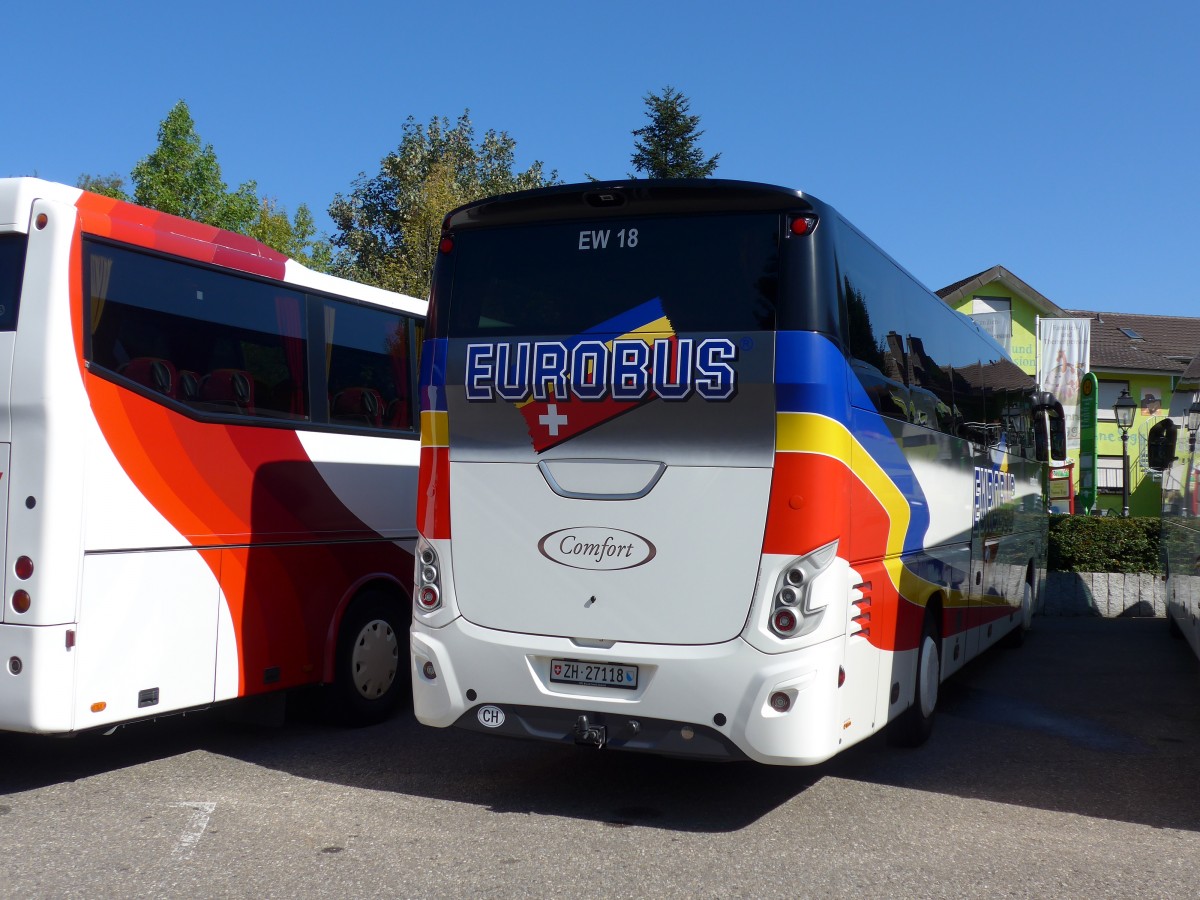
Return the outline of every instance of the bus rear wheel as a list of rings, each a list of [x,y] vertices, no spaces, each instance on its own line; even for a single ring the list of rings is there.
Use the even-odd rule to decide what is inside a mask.
[[[914,747],[923,744],[932,732],[933,720],[936,709],[940,684],[940,643],[938,630],[933,616],[927,613],[924,622],[919,646],[913,703],[887,726],[888,743],[898,746]]]
[[[363,593],[353,601],[343,617],[339,630],[335,662],[335,677],[331,695],[331,711],[337,719],[350,726],[365,726],[379,723],[389,716],[408,688],[408,642],[407,623],[401,623],[400,605],[384,592],[372,590]]]

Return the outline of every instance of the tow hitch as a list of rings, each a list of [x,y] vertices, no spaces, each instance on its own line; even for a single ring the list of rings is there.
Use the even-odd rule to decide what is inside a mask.
[[[599,749],[605,745],[606,739],[606,726],[597,724],[591,723],[586,715],[581,715],[577,719],[574,729],[574,736],[576,745],[589,746]]]

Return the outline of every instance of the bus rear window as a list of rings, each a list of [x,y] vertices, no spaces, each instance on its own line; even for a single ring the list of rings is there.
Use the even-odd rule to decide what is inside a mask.
[[[449,306],[449,335],[455,337],[575,335],[650,301],[658,300],[676,332],[739,332],[774,329],[779,276],[779,218],[774,213],[582,221],[461,231],[454,237],[452,291]]]
[[[23,235],[0,236],[0,331],[12,331],[16,329],[18,308],[25,254],[26,240]]]

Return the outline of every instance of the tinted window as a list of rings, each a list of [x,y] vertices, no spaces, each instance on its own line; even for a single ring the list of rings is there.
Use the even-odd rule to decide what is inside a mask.
[[[413,424],[409,337],[406,319],[381,310],[328,301],[324,304],[325,350],[331,421],[375,427],[410,429]]]
[[[90,327],[89,362],[159,394],[202,411],[297,421],[328,421],[347,426],[412,430],[409,318],[385,310],[307,294],[292,288],[90,241],[85,245]]]
[[[456,337],[524,335],[573,335],[618,318],[623,313],[657,299],[676,333],[764,330],[774,328],[778,283],[779,216],[758,214],[695,216],[577,222],[463,231],[455,236],[449,335]]]
[[[847,341],[852,367],[875,408],[883,415],[907,420],[914,417],[908,385],[907,339],[909,331],[906,303],[912,299],[906,283],[912,283],[901,270],[846,223],[839,222],[837,249],[838,280],[841,304],[846,313]]]
[[[994,443],[1004,434],[1010,448],[1021,449],[1029,440],[1027,397],[1034,381],[1014,364],[970,322],[945,305],[845,222],[839,222],[837,260],[841,300],[846,318],[846,336],[852,366],[873,406],[882,414],[981,442]]]
[[[97,244],[89,247],[87,264],[90,300],[91,361],[167,396],[197,408],[218,412],[304,420],[308,418],[304,295],[292,290],[162,258]]]
[[[21,288],[26,241],[25,237],[20,235],[0,236],[0,331],[10,331],[16,329],[18,306]]]

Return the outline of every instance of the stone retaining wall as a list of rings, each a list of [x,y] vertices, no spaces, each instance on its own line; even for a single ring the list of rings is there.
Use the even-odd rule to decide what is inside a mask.
[[[1165,583],[1162,577],[1154,574],[1085,573],[1048,572],[1041,614],[1056,616],[1150,617],[1165,616]]]

